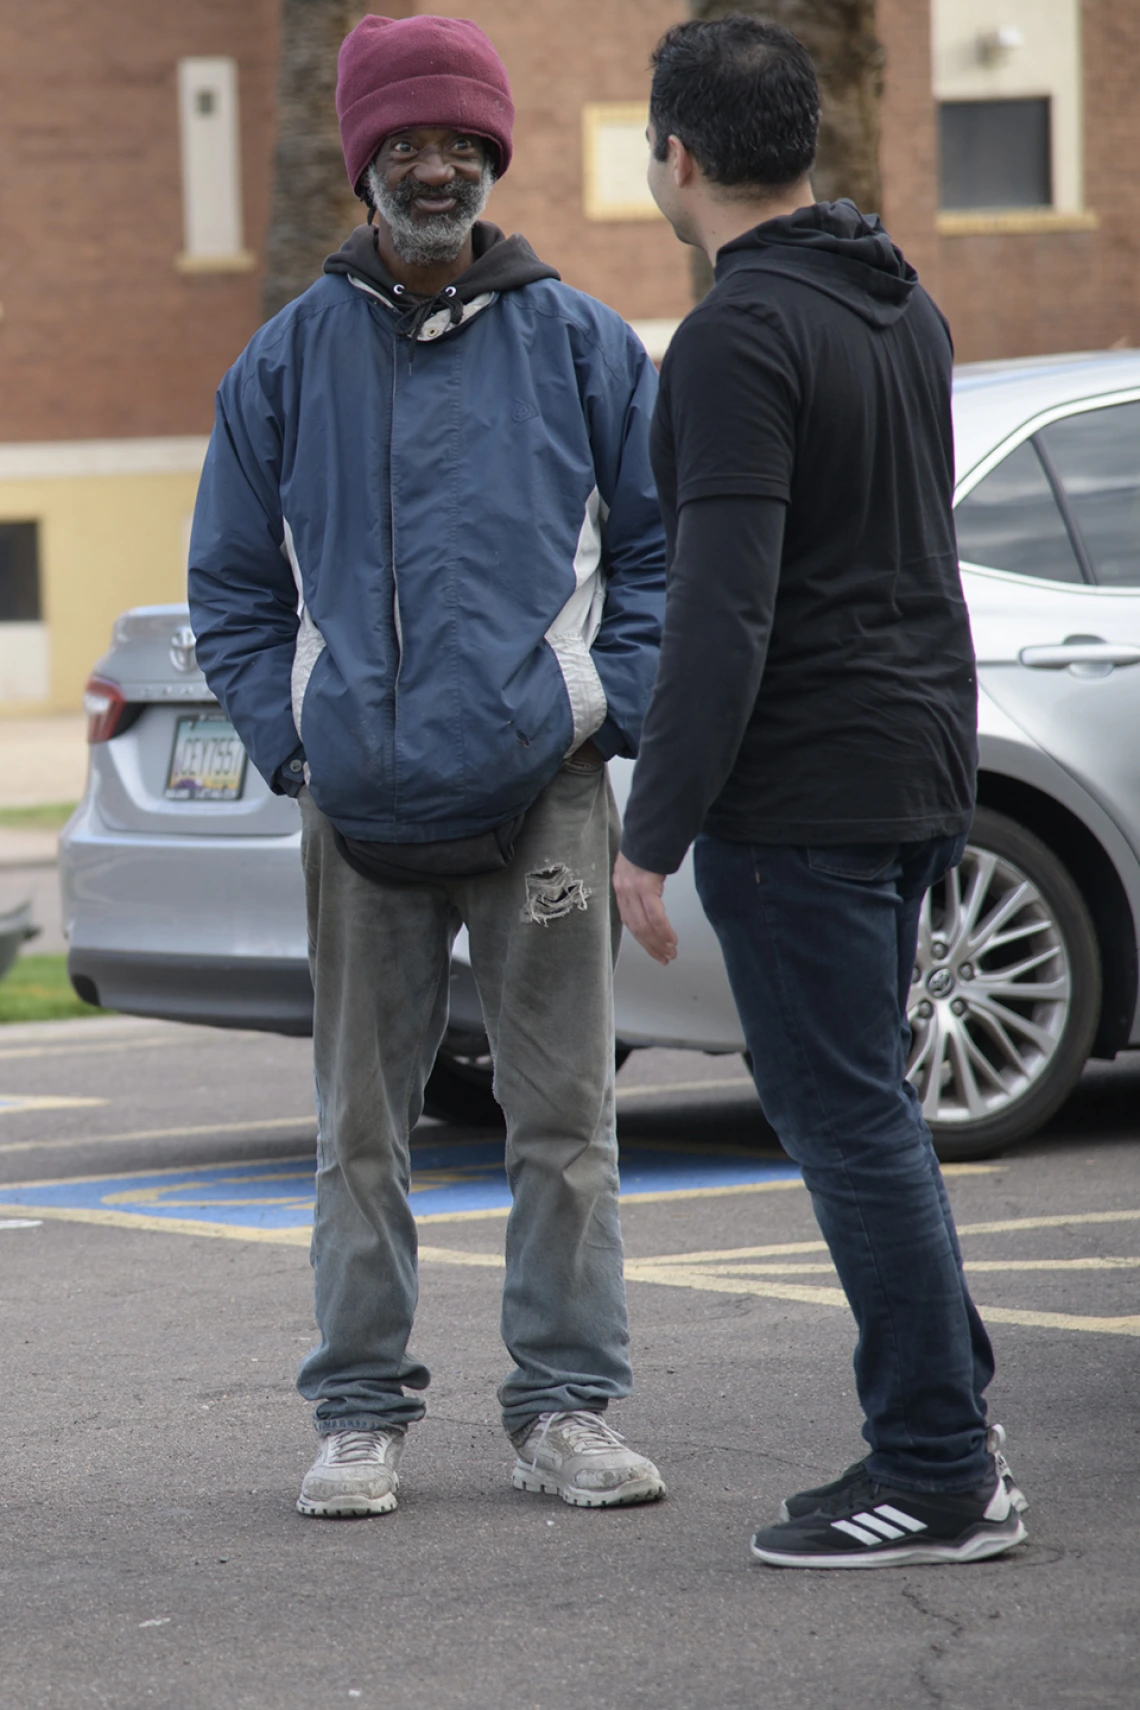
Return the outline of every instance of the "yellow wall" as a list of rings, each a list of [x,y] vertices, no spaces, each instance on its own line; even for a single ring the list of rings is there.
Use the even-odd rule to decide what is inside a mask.
[[[0,684],[0,716],[78,710],[91,665],[108,648],[113,620],[127,607],[185,600],[186,537],[197,485],[200,455],[164,460],[190,462],[191,468],[145,472],[58,474],[27,478],[5,478],[3,453],[34,448],[4,447],[0,449],[0,521],[35,521],[39,522],[41,606],[48,642],[48,691],[45,699],[6,700]]]

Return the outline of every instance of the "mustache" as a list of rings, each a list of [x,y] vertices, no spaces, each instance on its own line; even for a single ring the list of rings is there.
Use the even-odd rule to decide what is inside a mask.
[[[449,217],[481,212],[484,196],[481,179],[473,182],[457,178],[443,186],[425,186],[408,177],[387,193],[391,201],[401,212],[410,213],[414,203],[421,198],[453,200],[455,206],[448,211]]]

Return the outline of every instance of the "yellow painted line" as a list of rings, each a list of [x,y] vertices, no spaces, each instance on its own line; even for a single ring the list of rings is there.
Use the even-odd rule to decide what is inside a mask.
[[[1053,1313],[979,1305],[978,1310],[986,1321],[1024,1326],[1140,1337],[1140,1316],[1112,1317]]]
[[[975,1261],[966,1258],[966,1269],[971,1272],[1089,1271],[1140,1268],[1140,1257],[1088,1257],[1076,1259],[998,1260]],[[790,1262],[746,1263],[737,1262],[704,1262],[693,1274],[733,1276],[812,1274],[835,1274],[834,1267],[830,1262]],[[636,1262],[660,1265],[670,1264],[677,1268],[687,1268],[676,1261],[646,1260]]]
[[[311,1227],[268,1230],[174,1218],[154,1217],[143,1214],[89,1208],[31,1207],[22,1204],[5,1207],[20,1213],[66,1221],[85,1222],[150,1231],[308,1245],[311,1237]],[[729,1188],[707,1188],[621,1196],[622,1202],[670,1201],[728,1194],[774,1191],[803,1186],[798,1180],[734,1186]],[[134,1180],[140,1175],[187,1176],[190,1171],[167,1168],[160,1170],[120,1172],[116,1174],[4,1185],[3,1191],[117,1180]],[[416,1218],[417,1225],[459,1221],[506,1220],[512,1207],[504,1206],[451,1213],[426,1214]],[[250,1167],[246,1164],[202,1167],[212,1169]],[[305,1160],[279,1160],[283,1163]]]
[[[717,1275],[701,1269],[686,1270],[679,1267],[665,1267],[643,1262],[634,1262],[626,1266],[626,1280],[653,1283],[705,1292],[718,1292],[774,1298],[809,1304],[846,1307],[847,1301],[842,1289],[808,1285],[770,1283]]]
[[[751,1295],[816,1305],[847,1307],[847,1301],[842,1289],[802,1285],[769,1283],[708,1274],[704,1270],[660,1267],[644,1263],[626,1266],[626,1279],[700,1291]],[[985,1321],[1079,1332],[1140,1336],[1140,1316],[1113,1317],[1041,1312],[1011,1308],[983,1306],[979,1302],[978,1309]]]
[[[311,1237],[310,1227],[271,1230],[193,1220],[150,1216],[144,1214],[110,1211],[93,1208],[31,1207],[20,1205],[6,1208],[37,1218],[70,1222],[86,1223],[149,1232],[178,1234],[309,1247]]]
[[[817,1240],[730,1249],[711,1250],[655,1256],[636,1261],[626,1261],[666,1266],[689,1266],[711,1262],[726,1262],[778,1255],[827,1251],[826,1243],[821,1240]]]
[[[1068,1259],[989,1260],[973,1260],[966,1257],[965,1266],[969,1272],[1073,1271],[1127,1269],[1140,1268],[1140,1257],[1121,1257],[1105,1256]]]
[[[161,1139],[276,1131],[303,1128],[316,1129],[315,1114],[303,1117],[206,1124],[156,1129],[128,1131],[109,1134],[92,1134],[4,1143],[0,1143],[0,1154],[70,1147],[81,1145],[121,1143]],[[158,1173],[151,1171],[144,1172],[136,1169],[127,1174]],[[95,1180],[103,1177],[69,1178],[69,1179]],[[210,1168],[231,1167],[215,1165]],[[36,1183],[23,1185],[48,1185]]]
[[[150,1049],[160,1042],[169,1042],[163,1035],[153,1034],[134,1039],[70,1046],[35,1046],[0,1048],[0,1060],[10,1060],[40,1058],[63,1058],[78,1055],[102,1054],[129,1050]]]
[[[91,1097],[74,1097],[51,1095],[30,1095],[4,1094],[0,1097],[0,1116],[31,1111],[100,1106],[106,1104],[106,1099]]]
[[[222,1163],[138,1168],[116,1172],[103,1172],[75,1177],[39,1179],[32,1181],[0,1184],[0,1193],[37,1188],[53,1188],[107,1181],[135,1181],[144,1176],[151,1177],[189,1176],[205,1174],[221,1170],[252,1169],[263,1170],[267,1164],[281,1168],[293,1164],[302,1165],[307,1164],[311,1174],[313,1161],[310,1155],[269,1160],[243,1159]]]
[[[1082,1225],[1140,1221],[1140,1210],[1118,1210],[1114,1211],[1053,1215],[1012,1219],[958,1225],[958,1233],[962,1235],[1016,1232],[1016,1231]]]

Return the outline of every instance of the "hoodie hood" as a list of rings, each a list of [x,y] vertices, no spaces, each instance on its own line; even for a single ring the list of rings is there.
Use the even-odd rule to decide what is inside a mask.
[[[395,282],[378,254],[376,229],[368,224],[357,227],[337,252],[325,259],[323,271],[329,274],[343,274],[371,289],[400,311],[413,307],[417,314],[429,307],[432,313],[453,304],[466,305],[544,279],[560,280],[558,270],[540,260],[525,238],[518,233],[508,238],[491,222],[477,221],[472,232],[474,258],[471,266],[434,299],[418,299]]]
[[[877,215],[862,215],[853,202],[844,199],[834,203],[817,203],[763,223],[719,250],[715,268],[717,282],[741,270],[774,272],[785,275],[846,305],[869,324],[888,327],[906,313],[918,282],[918,275],[894,245]]]
[[[489,306],[499,294],[544,279],[561,279],[556,269],[541,261],[520,233],[508,238],[491,222],[477,221],[472,230],[473,264],[444,290],[429,298],[416,296],[394,280],[378,254],[376,229],[367,224],[357,227],[338,251],[325,260],[323,272],[346,275],[352,285],[382,302],[397,315],[396,332],[412,343],[427,342],[462,329],[474,316]]]

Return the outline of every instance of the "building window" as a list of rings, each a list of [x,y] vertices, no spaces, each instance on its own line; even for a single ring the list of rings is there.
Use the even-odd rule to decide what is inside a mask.
[[[185,58],[178,63],[184,238],[184,250],[177,263],[183,272],[247,270],[255,260],[244,248],[240,172],[240,150],[236,62],[231,58]]]
[[[47,700],[50,690],[50,667],[47,628],[41,620],[41,603],[38,524],[33,521],[0,522],[0,703],[33,703]]]
[[[941,168],[939,231],[949,236],[993,232],[1041,232],[1095,229],[1096,212],[1085,208],[1083,190],[1082,0],[931,0],[933,92],[939,113]]]
[[[41,617],[38,529],[36,522],[2,522],[0,526],[0,623],[18,623],[39,622]]]
[[[584,206],[588,219],[614,221],[658,219],[662,218],[648,188],[646,177],[649,155],[647,137],[648,109],[645,103],[598,102],[585,105],[582,111],[583,175]]]
[[[946,102],[940,105],[940,204],[945,209],[976,209],[1046,207],[1052,206],[1050,103],[1048,98]]]

